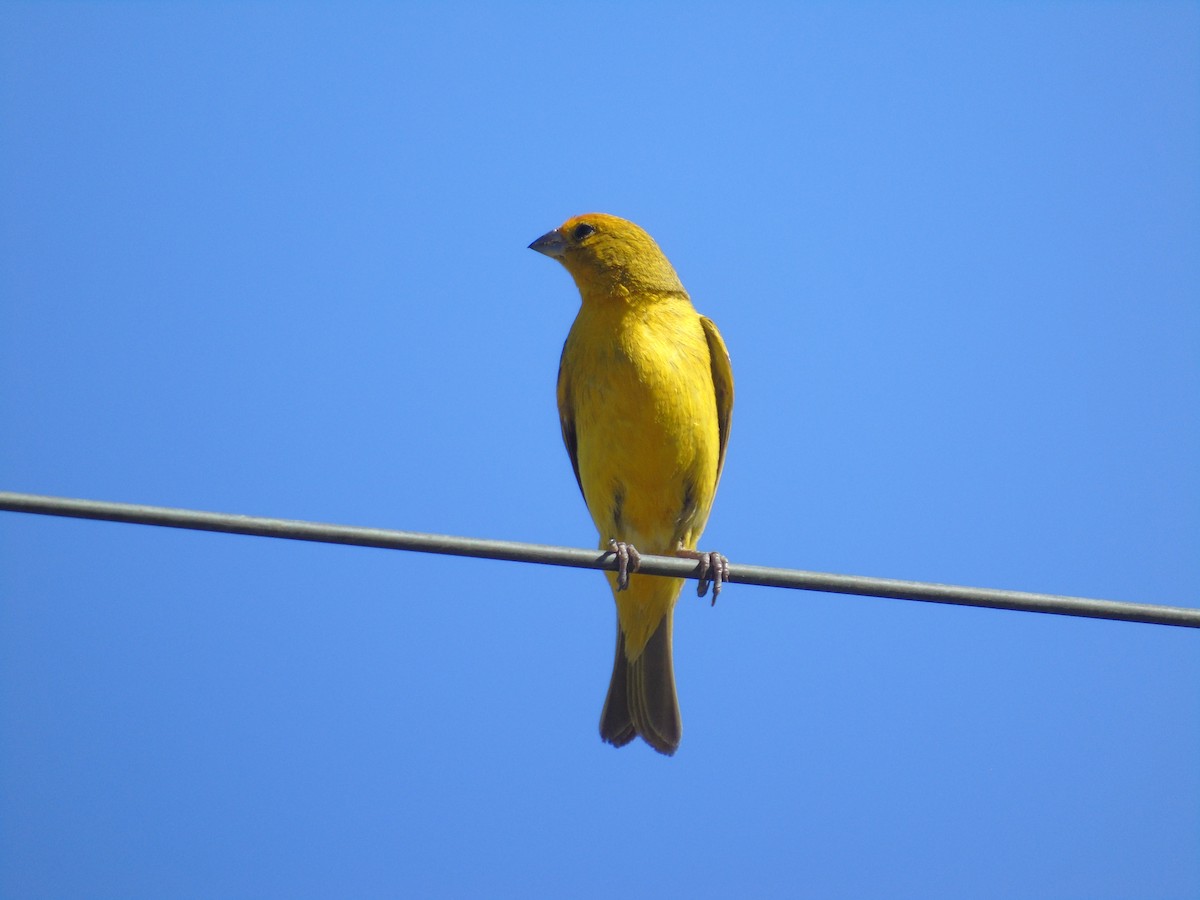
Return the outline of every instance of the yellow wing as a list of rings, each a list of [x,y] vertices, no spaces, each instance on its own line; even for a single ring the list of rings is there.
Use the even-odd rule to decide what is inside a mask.
[[[719,454],[717,472],[717,482],[719,482],[724,463],[730,430],[734,393],[733,379],[730,356],[723,340],[715,324],[709,318],[701,316],[701,322],[709,348],[711,369],[716,398],[719,433]],[[561,379],[560,381],[560,411],[562,407]]]

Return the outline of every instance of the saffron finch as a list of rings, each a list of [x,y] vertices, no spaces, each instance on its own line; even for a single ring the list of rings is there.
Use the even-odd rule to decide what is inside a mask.
[[[734,394],[730,357],[714,323],[697,313],[676,272],[650,235],[633,223],[611,215],[587,214],[572,218],[532,243],[530,248],[558,260],[573,277],[581,296],[581,306],[562,351],[557,388],[562,435],[578,482],[600,538],[600,547],[616,554],[619,571],[606,573],[616,601],[618,629],[614,667],[599,726],[602,739],[620,747],[640,736],[657,751],[669,755],[677,750],[682,732],[672,660],[673,610],[684,580],[635,574],[640,552],[699,559],[701,596],[711,579],[715,596],[728,572],[728,562],[718,553],[698,553],[695,548],[708,518],[725,459]]]

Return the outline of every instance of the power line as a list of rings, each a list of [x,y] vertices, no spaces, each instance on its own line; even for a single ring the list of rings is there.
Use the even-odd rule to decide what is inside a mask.
[[[228,533],[596,569],[616,570],[614,554],[585,549],[351,526],[9,492],[0,492],[0,510]],[[857,595],[1167,625],[1200,628],[1200,609],[1103,600],[1035,593],[736,564],[731,564],[728,582]],[[699,565],[693,560],[642,554],[639,573],[689,578],[698,577]]]

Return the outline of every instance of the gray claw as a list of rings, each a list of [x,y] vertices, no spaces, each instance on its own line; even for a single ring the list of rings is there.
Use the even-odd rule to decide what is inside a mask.
[[[618,563],[617,590],[622,591],[627,589],[629,585],[629,576],[639,568],[641,559],[640,554],[632,544],[610,538],[609,548],[615,555]]]
[[[711,605],[715,605],[717,599],[722,589],[723,583],[729,579],[729,566],[728,559],[718,552],[698,553],[700,572],[697,590],[698,596],[703,597],[707,592],[709,582],[711,581],[713,590]]]

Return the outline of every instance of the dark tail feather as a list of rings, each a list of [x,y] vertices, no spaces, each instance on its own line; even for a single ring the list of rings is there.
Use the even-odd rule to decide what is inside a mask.
[[[618,623],[618,630],[615,660],[608,693],[601,716],[600,731],[603,740],[618,747],[623,746],[633,740],[636,734],[629,709],[628,694],[628,664],[624,648],[624,635]]]
[[[616,746],[624,746],[638,734],[653,748],[663,754],[672,755],[680,743],[682,728],[674,681],[671,637],[672,615],[668,612],[637,659],[630,663],[626,657],[624,636],[619,627],[613,672],[608,694],[601,717],[600,731],[602,739]]]

